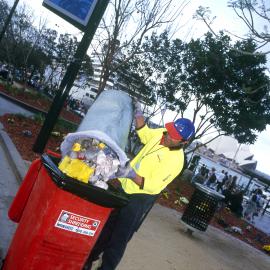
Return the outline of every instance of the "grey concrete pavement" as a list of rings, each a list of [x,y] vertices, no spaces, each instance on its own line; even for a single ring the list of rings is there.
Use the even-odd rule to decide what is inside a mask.
[[[260,251],[232,236],[216,228],[209,226],[206,232],[194,233],[191,235],[186,232],[186,229],[179,221],[181,215],[174,210],[156,204],[150,212],[142,226],[129,243],[124,257],[117,270],[152,270],[156,269],[169,270],[264,270],[269,269],[270,263],[270,256]]]
[[[14,171],[14,164],[10,162],[10,157],[7,155],[8,151],[4,142],[2,136],[5,132],[1,128],[1,122],[0,125],[0,161],[1,165],[0,174],[0,230],[0,257],[4,258],[13,234],[16,228],[16,224],[10,221],[7,214],[10,205],[12,201],[15,196],[19,186],[19,182],[18,175]]]
[[[7,133],[3,129],[1,122],[0,125],[0,162],[1,166],[0,173],[0,258],[4,258],[5,255],[13,235],[16,228],[16,224],[9,220],[7,213],[10,205],[18,189],[20,183],[27,170],[25,164],[13,143]],[[0,115],[7,113],[20,113],[29,116],[34,114],[9,101],[1,97],[0,98]]]
[[[17,113],[23,114],[27,116],[30,116],[34,114],[30,112],[11,102],[7,100],[2,97],[0,97],[0,115],[2,115],[6,113],[19,114]]]

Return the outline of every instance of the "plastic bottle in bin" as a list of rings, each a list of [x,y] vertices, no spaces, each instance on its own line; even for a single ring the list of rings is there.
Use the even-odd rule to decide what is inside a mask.
[[[85,158],[85,154],[83,149],[81,148],[81,144],[77,143],[74,143],[69,155],[65,156],[59,165],[59,169],[66,174],[71,177],[85,183],[88,183],[89,178],[93,175],[95,168],[92,166],[90,166],[84,162]]]
[[[89,140],[76,141],[73,145],[71,150],[68,155],[63,158],[59,165],[59,169],[66,174],[71,177],[85,183],[89,183],[104,189],[108,188],[107,182],[110,176],[117,171],[120,163],[116,154],[108,146],[101,142],[95,139],[87,139]]]

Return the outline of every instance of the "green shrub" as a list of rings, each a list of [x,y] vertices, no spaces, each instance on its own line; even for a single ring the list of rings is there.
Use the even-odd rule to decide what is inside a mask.
[[[44,120],[45,120],[45,116],[43,114],[39,113],[37,115],[36,113],[33,117],[33,118],[37,123],[42,124],[43,124]]]

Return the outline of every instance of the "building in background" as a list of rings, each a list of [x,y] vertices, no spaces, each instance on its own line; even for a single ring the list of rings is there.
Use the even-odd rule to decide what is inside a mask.
[[[89,83],[85,83],[86,80],[82,74],[76,81],[75,81],[70,93],[71,93],[72,98],[82,101],[88,108],[92,104],[96,97],[98,93],[98,91],[102,69],[101,60],[102,54],[98,53],[91,53],[91,57],[93,69],[93,75]],[[135,87],[130,88],[129,86],[124,83],[120,81],[116,74],[112,74],[106,83],[104,90],[119,90],[123,91],[127,93],[132,97],[136,98],[144,104],[149,104],[149,98],[141,93],[140,89]]]
[[[248,145],[239,144],[236,139],[228,136],[221,136],[216,139],[212,141],[205,146],[200,149],[200,152],[216,161],[225,166],[233,168],[243,167],[255,170],[258,162],[254,159],[254,155],[250,151]],[[211,140],[208,137],[206,141]]]

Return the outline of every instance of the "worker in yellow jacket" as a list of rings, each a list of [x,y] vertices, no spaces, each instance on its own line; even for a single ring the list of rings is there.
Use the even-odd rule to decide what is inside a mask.
[[[116,176],[120,180],[122,192],[126,193],[129,198],[129,203],[125,206],[113,212],[113,213],[105,225],[101,234],[85,265],[84,269],[91,269],[92,262],[103,252],[102,259],[102,263],[99,270],[112,270],[116,268],[122,257],[126,248],[128,242],[139,227],[160,193],[181,171],[184,165],[184,154],[183,147],[195,133],[195,129],[193,124],[190,120],[183,118],[178,119],[174,122],[166,123],[165,128],[151,129],[146,125],[142,113],[137,103],[135,113],[135,118],[137,133],[144,146],[131,162],[125,168],[121,168]]]

